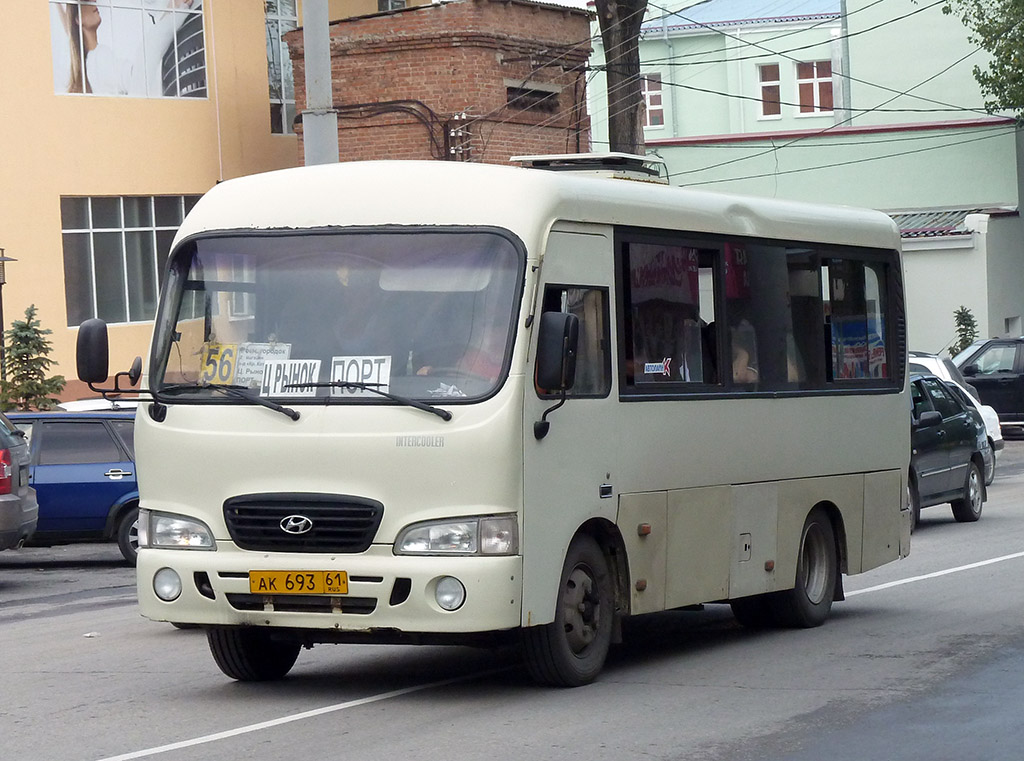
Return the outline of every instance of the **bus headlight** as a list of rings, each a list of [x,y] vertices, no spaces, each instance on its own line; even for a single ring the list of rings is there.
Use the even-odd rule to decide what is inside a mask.
[[[431,555],[513,555],[518,553],[518,531],[516,517],[512,515],[471,517],[451,520],[424,522],[407,527],[400,533],[395,545],[395,554]]]
[[[183,516],[142,509],[139,513],[139,547],[212,550],[216,549],[212,531],[201,521]]]
[[[157,571],[153,580],[153,589],[158,598],[166,602],[171,602],[178,598],[182,591],[182,583],[179,575],[172,569],[165,567]]]

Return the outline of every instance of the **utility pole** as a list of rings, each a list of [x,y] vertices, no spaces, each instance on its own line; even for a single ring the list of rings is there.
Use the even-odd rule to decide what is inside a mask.
[[[333,105],[333,86],[331,74],[329,19],[327,0],[306,0],[303,4],[303,39],[306,93],[306,107],[302,113],[304,156],[305,165],[335,163],[339,162],[339,146],[337,114]]]
[[[641,84],[638,40],[647,5],[647,0],[596,0],[597,12],[605,54],[608,107],[609,142],[611,151],[644,155],[643,113],[644,103]]]

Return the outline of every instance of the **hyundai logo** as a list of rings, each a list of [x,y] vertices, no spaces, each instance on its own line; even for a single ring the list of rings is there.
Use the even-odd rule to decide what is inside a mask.
[[[313,527],[313,522],[307,516],[297,515],[290,515],[282,519],[279,524],[282,531],[289,534],[298,535],[304,534],[310,531]]]

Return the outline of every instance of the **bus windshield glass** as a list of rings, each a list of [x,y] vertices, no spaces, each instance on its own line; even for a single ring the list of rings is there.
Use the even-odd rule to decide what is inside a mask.
[[[421,229],[348,233],[260,233],[199,237],[180,246],[171,261],[157,325],[151,388],[171,400],[237,403],[248,395],[297,402],[389,402],[388,395],[445,403],[480,399],[496,392],[507,373],[524,268],[524,256],[510,238],[495,231],[433,231]],[[215,393],[230,387],[245,393]]]

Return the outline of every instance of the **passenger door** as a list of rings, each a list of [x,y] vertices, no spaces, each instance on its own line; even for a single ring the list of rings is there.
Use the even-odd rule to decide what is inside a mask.
[[[991,342],[978,354],[970,359],[961,369],[970,384],[976,388],[982,402],[993,407],[1002,419],[1006,414],[1024,414],[1024,380],[1019,353],[1019,345],[1015,342]]]
[[[32,482],[40,502],[38,532],[77,533],[104,532],[110,507],[121,500],[125,493],[135,489],[135,466],[122,444],[103,421],[38,421],[34,422]]]

